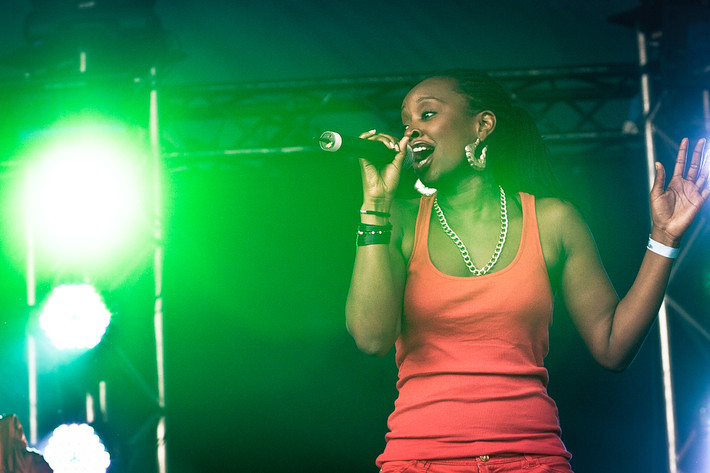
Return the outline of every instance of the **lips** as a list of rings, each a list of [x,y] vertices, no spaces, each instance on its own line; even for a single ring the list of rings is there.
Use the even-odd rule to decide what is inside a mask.
[[[422,142],[411,144],[414,168],[418,171],[425,167],[429,165],[431,161],[431,156],[435,149],[432,145]]]
[[[411,146],[415,161],[421,161],[427,158],[434,151],[434,147],[428,144],[424,143],[416,143]]]

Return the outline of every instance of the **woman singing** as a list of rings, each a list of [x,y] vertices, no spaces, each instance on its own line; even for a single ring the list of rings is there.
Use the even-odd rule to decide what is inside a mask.
[[[485,471],[508,472],[570,472],[569,454],[561,441],[557,407],[547,393],[548,374],[542,362],[548,351],[548,329],[552,319],[553,295],[561,297],[591,354],[605,369],[623,371],[634,358],[657,315],[680,242],[709,195],[708,166],[701,166],[704,140],[698,142],[686,167],[688,139],[682,141],[670,182],[665,188],[665,171],[659,162],[650,198],[652,222],[648,247],[632,288],[620,300],[606,274],[587,225],[572,205],[558,198],[540,134],[528,113],[513,105],[501,86],[481,71],[454,71],[427,79],[415,86],[403,100],[402,119],[405,129],[403,139],[372,131],[360,137],[381,141],[398,152],[393,162],[380,168],[361,158],[364,201],[358,231],[358,245],[346,310],[347,327],[362,352],[384,356],[395,345],[399,374],[398,397],[389,420],[386,448],[376,461],[382,472],[456,473]],[[419,182],[433,191],[415,202],[394,199],[408,146]]]

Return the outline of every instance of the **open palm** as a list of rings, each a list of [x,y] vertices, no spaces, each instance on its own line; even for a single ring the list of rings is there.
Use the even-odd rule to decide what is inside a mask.
[[[698,140],[686,173],[686,166],[688,143],[688,138],[683,138],[678,153],[672,177],[664,191],[665,171],[661,163],[656,163],[656,175],[650,196],[652,222],[655,227],[662,231],[671,239],[678,241],[691,224],[710,195],[710,186],[708,186],[708,174],[710,170],[708,163],[702,163],[703,150],[705,143],[704,139]]]

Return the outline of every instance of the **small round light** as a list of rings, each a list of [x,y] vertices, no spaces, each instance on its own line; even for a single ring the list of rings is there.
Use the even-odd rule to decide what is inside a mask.
[[[45,459],[56,473],[105,473],[110,465],[110,456],[93,428],[86,424],[64,424],[56,428],[49,439],[44,452]]]
[[[101,340],[110,322],[111,315],[100,296],[90,284],[70,284],[57,286],[52,292],[40,316],[40,325],[55,346],[60,349],[90,349],[97,345]]]

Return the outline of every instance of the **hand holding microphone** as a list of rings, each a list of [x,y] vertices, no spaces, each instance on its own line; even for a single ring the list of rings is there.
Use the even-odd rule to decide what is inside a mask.
[[[392,136],[378,133],[373,130],[362,134],[359,138],[344,135],[331,131],[323,132],[318,140],[321,148],[325,151],[335,153],[340,153],[343,157],[347,156],[361,158],[363,162],[361,167],[363,184],[364,208],[387,211],[394,196],[404,169],[411,168],[413,164],[413,155],[407,136],[398,141]],[[399,150],[405,146],[406,154],[402,157]],[[387,140],[387,144],[379,140]]]
[[[339,153],[348,156],[362,158],[379,167],[384,166],[392,162],[399,150],[396,142],[393,149],[388,147],[384,142],[375,140],[347,136],[333,131],[324,131],[318,139],[319,145],[322,150],[329,152]],[[411,163],[411,150],[407,145],[407,156],[404,161]]]

